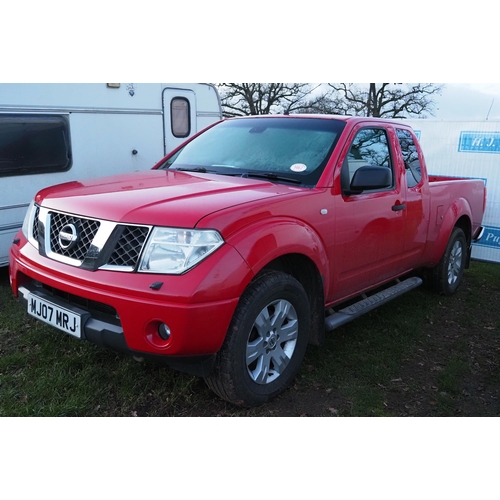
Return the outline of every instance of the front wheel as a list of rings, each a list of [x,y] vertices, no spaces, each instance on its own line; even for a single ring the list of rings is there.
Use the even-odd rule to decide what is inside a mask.
[[[209,387],[222,398],[232,403],[242,406],[254,406],[267,402],[281,393],[290,385],[297,373],[307,347],[308,332],[310,325],[309,303],[307,295],[301,284],[291,276],[285,273],[272,271],[263,274],[252,282],[245,291],[240,300],[232,320],[224,343],[218,354],[214,371],[206,380]]]
[[[462,282],[467,256],[467,241],[464,233],[461,228],[456,227],[453,230],[445,251],[438,265],[433,270],[433,280],[434,288],[440,293],[444,295],[451,295],[455,293]]]

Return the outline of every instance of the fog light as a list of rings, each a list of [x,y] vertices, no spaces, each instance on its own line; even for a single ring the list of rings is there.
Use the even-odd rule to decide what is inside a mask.
[[[170,338],[171,332],[170,328],[165,324],[164,323],[160,323],[158,327],[158,333],[160,337],[164,340],[168,340]]]

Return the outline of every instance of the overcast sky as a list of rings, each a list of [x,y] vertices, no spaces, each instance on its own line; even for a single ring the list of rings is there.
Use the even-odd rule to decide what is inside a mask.
[[[463,83],[450,83],[445,85],[441,96],[435,98],[435,114],[434,119],[453,120],[479,120],[500,121],[500,83],[477,83],[473,84]]]
[[[437,120],[478,121],[482,121],[487,120],[500,122],[500,83],[442,83],[443,89],[440,95],[433,95],[434,105],[434,116],[428,114],[427,118]],[[369,84],[359,84],[365,86]]]

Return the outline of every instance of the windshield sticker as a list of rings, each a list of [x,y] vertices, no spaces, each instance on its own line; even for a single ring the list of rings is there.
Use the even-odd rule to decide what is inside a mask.
[[[303,172],[307,170],[307,166],[305,164],[299,163],[295,163],[297,164],[293,164],[290,168],[291,171],[296,172]]]

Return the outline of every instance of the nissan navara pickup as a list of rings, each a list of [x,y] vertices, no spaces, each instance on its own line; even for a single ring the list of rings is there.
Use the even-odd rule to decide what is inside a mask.
[[[458,289],[470,260],[472,242],[481,238],[486,196],[484,181],[429,176],[422,151],[413,129],[401,122],[370,118],[317,115],[278,115],[227,119],[209,127],[165,157],[149,171],[66,183],[41,190],[34,198],[10,250],[10,278],[13,292],[23,302],[28,314],[72,336],[141,358],[161,358],[173,368],[204,377],[211,389],[226,401],[245,406],[259,405],[281,394],[296,376],[308,344],[320,345],[329,331],[418,286],[426,276],[439,293],[451,295]]]

